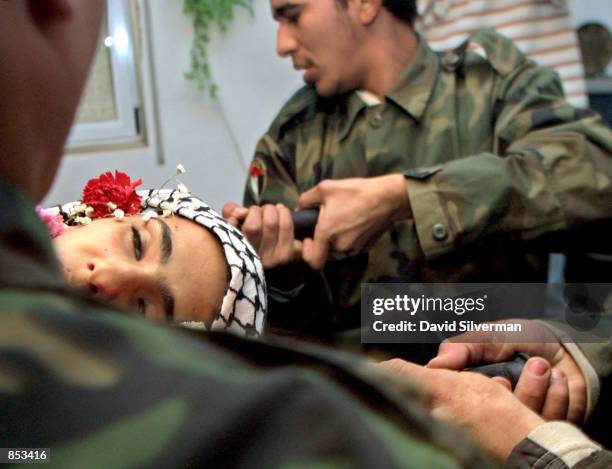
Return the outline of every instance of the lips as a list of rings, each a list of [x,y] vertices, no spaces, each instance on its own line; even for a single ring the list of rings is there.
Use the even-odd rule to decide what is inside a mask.
[[[315,81],[316,75],[316,71],[314,67],[310,67],[306,68],[303,74],[303,81],[307,83],[312,83]]]
[[[316,75],[316,69],[314,65],[311,61],[307,60],[301,61],[295,61],[294,59],[293,65],[296,70],[304,70],[303,76],[303,80],[307,83],[311,83],[315,81]]]

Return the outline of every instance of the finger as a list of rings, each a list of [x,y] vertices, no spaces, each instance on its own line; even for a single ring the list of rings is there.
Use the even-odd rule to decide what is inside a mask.
[[[249,213],[249,209],[247,208],[232,202],[230,202],[223,207],[223,216],[229,219],[229,217],[238,219],[239,221],[243,221]]]
[[[249,209],[244,207],[236,207],[233,212],[232,216],[242,221],[246,218],[249,212]]]
[[[463,370],[472,364],[474,360],[471,358],[474,353],[473,349],[483,344],[476,344],[454,343],[445,341],[440,344],[437,356],[430,360],[426,366],[429,368],[444,368],[456,370]]]
[[[255,206],[251,206],[242,226],[242,231],[255,249],[259,252],[260,246],[262,226],[262,211],[261,207]]]
[[[528,360],[518,381],[514,391],[515,396],[525,405],[538,414],[541,412],[549,386],[551,371],[551,367],[547,360],[540,357],[533,357]]]
[[[267,204],[262,207],[262,231],[260,245],[260,256],[268,261],[275,261],[274,256],[278,240],[279,220],[277,210],[275,206]]]
[[[315,235],[313,239],[304,239],[302,255],[304,261],[314,270],[322,270],[324,267],[327,259],[329,248],[329,240],[326,235],[321,233],[321,230],[317,227],[315,230]]]
[[[292,261],[296,259],[295,254],[295,248],[294,244],[295,240],[294,231],[294,227],[291,215],[291,211],[285,206],[277,203],[276,208],[278,215],[278,238],[276,251],[279,258],[288,261]]]
[[[442,342],[439,347],[437,355],[426,365],[431,368],[446,368],[456,370],[462,370],[468,367],[479,365],[486,363],[493,363],[504,360],[513,355],[511,350],[504,351],[505,344],[491,343],[484,341],[489,338],[481,335],[473,337],[469,334],[464,334],[462,339],[469,340],[476,338],[480,341],[460,343],[448,339]]]
[[[226,221],[231,225],[236,228],[238,228],[240,223],[238,219],[234,217],[226,217]]]
[[[312,268],[314,268],[310,265],[309,260],[311,259],[312,255],[311,255],[313,248],[313,242],[312,238],[304,238],[302,241],[302,260]]]
[[[299,198],[298,203],[298,209],[303,209],[317,206],[322,203],[322,196],[319,185],[318,185],[302,193]]]
[[[302,241],[296,240],[294,240],[293,245],[293,253],[292,260],[296,262],[302,259],[303,244]]]
[[[551,373],[550,384],[547,391],[544,404],[542,408],[541,416],[546,420],[566,420],[568,414],[568,410],[570,398],[568,382],[566,375],[563,371],[554,367]]]
[[[478,333],[468,333],[448,339],[441,343],[437,355],[426,365],[431,368],[445,368],[459,370],[479,365],[499,362],[511,359],[517,351],[523,351],[523,344],[500,343],[495,341],[495,336],[489,333],[476,332]],[[466,342],[457,342],[461,340]]]
[[[222,213],[223,217],[227,218],[231,217],[233,212],[236,208],[241,207],[240,205],[235,202],[228,202],[223,206],[222,211]]]
[[[501,384],[502,385],[511,392],[512,392],[512,385],[510,381],[507,378],[499,376],[494,376],[496,377],[492,377],[491,379]]]
[[[580,371],[580,375],[571,376],[565,373],[567,379],[570,392],[570,402],[567,419],[577,425],[583,424],[587,405],[587,396],[586,383]]]

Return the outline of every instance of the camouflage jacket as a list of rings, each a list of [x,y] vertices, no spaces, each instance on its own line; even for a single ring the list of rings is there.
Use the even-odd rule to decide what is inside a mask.
[[[587,438],[580,430],[567,422],[557,421],[550,421],[538,427],[516,446],[504,464],[504,468],[521,469],[535,468],[582,469],[603,469],[612,467],[612,453],[603,449],[600,445]]]
[[[338,254],[329,260],[321,280],[307,272],[308,282],[320,281],[318,288],[304,288],[296,303],[303,305],[313,301],[316,291],[326,291],[325,297],[302,307],[306,314],[327,304],[330,325],[319,319],[318,326],[337,330],[358,324],[359,316],[354,307],[359,303],[361,282],[493,282],[500,281],[529,282],[546,280],[547,257],[543,254],[553,248],[546,238],[594,221],[608,219],[612,213],[612,133],[595,112],[572,108],[564,99],[557,73],[533,64],[508,40],[488,30],[471,36],[459,49],[443,54],[434,53],[423,40],[415,56],[383,103],[368,106],[356,91],[329,100],[318,97],[313,87],[305,86],[288,101],[257,146],[244,196],[245,205],[275,203],[295,207],[300,193],[328,178],[368,177],[403,172],[413,216],[394,224],[364,255],[348,258]],[[290,312],[277,313],[278,303],[271,306],[270,320],[282,322]],[[269,281],[274,290],[276,280],[272,274]]]
[[[431,419],[421,407],[419,394],[411,384],[376,370],[351,356],[281,339],[266,344],[221,334],[205,334],[165,327],[114,309],[64,285],[45,229],[34,213],[34,206],[16,191],[0,184],[0,409],[0,448],[50,448],[50,467],[73,468],[300,467],[491,467],[491,463],[458,433]]]

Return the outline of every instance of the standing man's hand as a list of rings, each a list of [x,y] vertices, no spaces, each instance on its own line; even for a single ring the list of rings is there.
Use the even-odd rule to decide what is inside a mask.
[[[325,265],[330,249],[352,255],[364,251],[386,230],[391,222],[409,215],[410,211],[404,176],[400,173],[372,178],[354,178],[339,180],[325,180],[301,195],[299,201],[299,209],[319,207],[320,211],[313,239],[305,239],[303,246],[303,259],[312,269],[321,270]]]
[[[433,415],[467,430],[474,440],[493,455],[500,462],[505,461],[515,446],[537,427],[545,423],[543,419],[524,405],[505,387],[491,379],[476,373],[427,368],[398,359],[392,359],[379,365],[388,370],[411,378],[419,384],[425,391],[429,400]]]
[[[516,353],[522,352],[538,358],[533,358],[528,361],[514,391],[518,399],[547,420],[568,420],[576,424],[582,424],[586,410],[587,400],[586,382],[581,370],[571,356],[547,327],[535,321],[523,321],[524,328],[529,336],[529,341],[524,343],[506,343],[502,332],[488,333],[484,332],[462,334],[443,342],[440,346],[437,355],[427,364],[427,368],[445,368],[457,371],[481,365],[511,360]]]
[[[235,202],[227,202],[222,209],[222,214],[225,219],[232,225],[237,228],[241,225],[248,214],[249,209]]]
[[[239,227],[243,233],[258,253],[265,269],[293,263],[299,260],[302,254],[302,243],[295,239],[293,223],[290,209],[281,204],[271,205],[244,207],[230,201],[222,208],[222,214],[233,225]]]

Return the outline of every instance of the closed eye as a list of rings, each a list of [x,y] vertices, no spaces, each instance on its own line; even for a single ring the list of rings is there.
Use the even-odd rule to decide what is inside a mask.
[[[136,228],[132,227],[132,235],[133,241],[134,255],[136,260],[140,261],[142,258],[142,239],[139,232]]]

